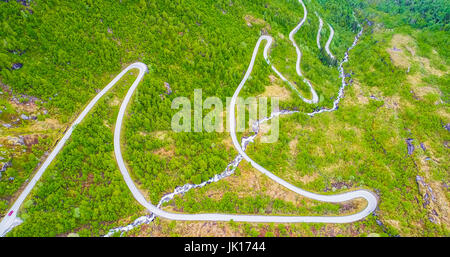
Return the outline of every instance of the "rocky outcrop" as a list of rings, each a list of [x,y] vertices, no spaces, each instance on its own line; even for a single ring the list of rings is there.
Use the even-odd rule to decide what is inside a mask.
[[[21,114],[20,118],[23,120],[29,120],[30,119],[27,115],[23,114]]]
[[[11,69],[13,70],[17,70],[23,67],[23,64],[21,63],[15,63],[13,64]]]
[[[8,136],[8,144],[9,144],[13,146],[21,145],[25,145],[23,136],[13,137],[15,136]]]
[[[12,166],[12,164],[11,160],[5,163],[2,163],[0,166],[1,166],[0,171],[0,179],[2,176],[2,172],[4,172],[8,169],[7,168]]]
[[[165,85],[167,95],[170,95],[172,92],[172,90],[169,83],[165,82],[164,83],[164,87]]]
[[[425,145],[423,144],[425,143],[420,143],[420,145],[424,152],[426,152],[427,149]]]
[[[408,154],[408,155],[412,155],[415,149],[414,145],[412,144],[413,140],[412,138],[407,138],[409,139],[406,139]]]
[[[416,176],[416,180],[419,190],[419,192],[422,197],[423,202],[422,204],[423,208],[427,209],[428,211],[428,219],[432,222],[436,224],[440,223],[439,220],[439,215],[436,210],[438,208],[437,203],[436,195],[434,194],[433,190],[430,185],[425,182],[424,178],[418,175]]]
[[[2,164],[2,166],[0,170],[0,172],[2,172],[6,171],[7,168],[12,166],[12,162],[10,161],[7,162]]]
[[[39,136],[37,135],[27,135],[23,136],[23,141],[26,146],[31,146],[39,143]]]

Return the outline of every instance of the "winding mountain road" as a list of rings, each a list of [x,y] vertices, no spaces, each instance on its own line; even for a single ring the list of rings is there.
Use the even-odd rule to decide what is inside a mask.
[[[328,40],[325,46],[325,49],[328,54],[329,54],[332,59],[335,59],[334,55],[331,52],[329,48],[331,43],[334,36],[334,30],[330,24],[328,24],[328,25],[330,29],[330,35]]]
[[[281,216],[224,214],[216,213],[194,214],[180,214],[167,212],[160,209],[147,200],[134,183],[127,169],[122,156],[120,140],[123,120],[128,105],[135,90],[148,70],[147,66],[143,63],[134,63],[127,67],[118,75],[100,92],[91,101],[73,123],[50,154],[8,212],[9,215],[5,216],[0,223],[0,236],[4,236],[13,227],[18,224],[16,217],[20,207],[38,181],[70,137],[74,129],[87,115],[102,96],[107,92],[131,69],[139,69],[139,74],[129,89],[120,107],[114,131],[114,150],[119,169],[129,189],[137,201],[145,208],[157,216],[172,220],[197,221],[222,221],[255,222],[294,223],[304,222],[323,223],[348,223],[363,219],[375,210],[377,206],[377,197],[371,192],[367,190],[359,190],[333,195],[323,195],[310,192],[297,187],[278,177],[251,159],[244,151],[239,143],[235,132],[236,128],[235,109],[237,97],[248,79],[253,69],[256,58],[262,42],[266,41],[263,54],[266,61],[270,66],[268,55],[273,39],[269,36],[261,36],[257,42],[249,65],[244,77],[235,92],[231,100],[229,120],[230,124],[230,134],[235,148],[253,167],[273,180],[299,195],[323,202],[338,203],[361,198],[367,200],[367,206],[360,212],[345,216]],[[304,18],[291,33],[289,37],[297,51],[297,72],[301,77],[300,63],[301,53],[293,38],[294,34],[299,30],[306,19],[307,11],[303,2],[299,0],[305,11]],[[309,83],[314,98],[305,102],[313,103],[317,102],[317,95]],[[281,74],[272,66],[273,70],[282,78]]]
[[[331,52],[329,48],[334,36],[334,30],[330,24],[328,24],[328,25],[330,29],[330,35],[325,46],[325,49],[328,55],[333,59],[335,59],[334,55]],[[318,16],[319,22],[319,27],[316,40],[317,41],[317,45],[319,50],[321,49],[320,40],[321,32],[323,28],[323,21],[320,16],[316,13],[317,18]]]
[[[0,223],[0,236],[4,236],[14,225],[20,224],[16,217],[20,207],[33,188],[54,159],[61,150],[71,135],[76,126],[82,122],[82,121],[102,96],[106,93],[130,70],[136,68],[140,70],[140,72],[137,78],[133,84],[136,87],[142,79],[148,67],[142,63],[136,63],[129,66],[118,75],[100,92],[96,95],[72,124],[44,162],[40,167],[37,172],[19,196],[7,214]]]
[[[316,39],[318,48],[320,51],[321,47],[320,40],[322,28],[323,28],[323,21],[320,16],[316,13],[315,13],[319,20],[319,27]]]
[[[319,99],[317,94],[310,82],[303,76],[301,70],[300,65],[301,63],[302,53],[299,47],[295,41],[294,36],[303,25],[307,18],[308,13],[307,9],[302,0],[299,0],[304,10],[304,15],[302,19],[298,25],[290,32],[289,37],[292,44],[296,50],[297,55],[296,64],[296,71],[298,75],[303,78],[303,82],[309,86],[312,95],[312,99],[308,99],[304,98],[295,86],[290,82],[272,65],[272,70],[284,81],[288,83],[290,87],[296,91],[297,95],[305,102],[309,104],[314,104],[318,103]],[[271,63],[268,59],[268,55],[265,51],[264,57],[269,64]]]

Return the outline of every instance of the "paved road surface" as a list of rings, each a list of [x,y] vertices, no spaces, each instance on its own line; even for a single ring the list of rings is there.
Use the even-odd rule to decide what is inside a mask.
[[[318,16],[319,22],[319,27],[317,37],[316,39],[317,43],[318,49],[321,49],[320,40],[321,33],[323,26],[323,21],[320,16],[316,13],[317,18]]]
[[[129,66],[125,69],[117,76],[100,92],[95,96],[69,128],[64,135],[62,139],[58,142],[56,146],[47,158],[34,176],[29,183],[22,192],[11,208],[7,213],[12,213],[10,216],[6,215],[0,223],[0,237],[7,233],[13,224],[17,224],[16,216],[19,209],[28,195],[34,187],[44,172],[48,167],[60,151],[70,137],[76,125],[80,123],[91,110],[101,97],[115,85],[120,79],[124,75],[131,69],[137,68],[140,69],[140,73],[133,85],[139,83],[147,69],[146,65],[141,63],[136,63]]]
[[[330,29],[330,35],[328,40],[325,46],[325,49],[328,54],[329,54],[332,59],[336,59],[335,58],[331,52],[329,48],[330,45],[334,36],[334,30],[330,24],[328,24],[328,25]]]

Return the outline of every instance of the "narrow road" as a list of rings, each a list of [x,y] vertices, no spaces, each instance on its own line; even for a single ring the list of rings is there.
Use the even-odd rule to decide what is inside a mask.
[[[310,100],[303,97],[295,86],[290,83],[273,65],[272,68],[277,75],[284,81],[288,82],[289,86],[294,89],[299,97],[305,102],[309,104],[314,104],[318,103],[319,98],[316,92],[311,84],[302,74],[300,66],[301,63],[302,53],[295,41],[294,36],[303,25],[307,18],[308,13],[307,9],[302,0],[299,0],[304,10],[304,15],[302,19],[298,25],[290,32],[289,37],[292,44],[296,50],[297,55],[296,66],[296,71],[298,75],[303,78],[303,82],[307,84],[310,89],[312,95],[312,99]],[[268,60],[268,56],[266,53],[264,56],[267,62],[270,64]]]
[[[333,59],[335,59],[334,55],[331,52],[329,48],[334,36],[334,30],[330,24],[328,24],[328,25],[330,29],[330,35],[327,42],[325,46],[325,49],[328,55]],[[320,40],[321,33],[323,26],[323,21],[320,16],[316,13],[317,18],[318,16],[319,22],[319,27],[317,37],[316,39],[318,48],[319,50],[321,49]]]
[[[321,49],[320,40],[321,33],[323,26],[323,21],[320,16],[316,13],[317,18],[318,16],[319,22],[319,27],[317,37],[316,39],[318,48],[319,50]]]
[[[330,24],[328,24],[328,25],[330,29],[330,35],[328,40],[325,46],[325,49],[328,54],[332,59],[336,59],[335,58],[331,52],[329,48],[331,43],[334,36],[334,30]]]
[[[58,142],[56,146],[47,158],[34,176],[19,196],[7,214],[0,223],[0,236],[4,236],[14,225],[20,224],[20,222],[16,219],[17,213],[20,207],[33,188],[54,159],[61,150],[67,141],[70,137],[76,125],[78,125],[92,109],[101,97],[107,92],[130,70],[136,68],[140,70],[139,74],[133,85],[137,85],[141,80],[147,70],[147,66],[142,63],[134,63],[126,68],[118,75],[100,92],[96,95],[77,118],[69,128],[64,135],[62,139]]]

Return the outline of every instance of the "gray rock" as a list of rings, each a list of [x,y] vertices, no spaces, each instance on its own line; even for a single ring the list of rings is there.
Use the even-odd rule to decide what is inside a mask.
[[[21,114],[20,118],[24,120],[29,120],[29,117],[27,115],[23,114]]]
[[[17,0],[15,1],[23,5],[24,6],[28,6],[28,3],[27,2],[29,1],[25,0]]]
[[[23,64],[21,63],[15,63],[13,64],[11,69],[13,70],[17,70],[23,67]]]
[[[164,87],[165,85],[167,95],[170,95],[172,92],[172,90],[169,83],[165,82],[164,83]]]
[[[412,143],[413,139],[409,138],[407,139],[406,139],[408,154],[411,155],[412,155],[413,151],[414,153],[415,148],[413,144]]]
[[[3,164],[2,169],[1,167],[0,172],[2,172],[6,171],[7,168],[12,166],[12,165],[11,161],[7,161],[9,162]]]
[[[420,145],[424,152],[425,150],[426,152],[426,145],[425,147],[424,143],[420,143]]]

